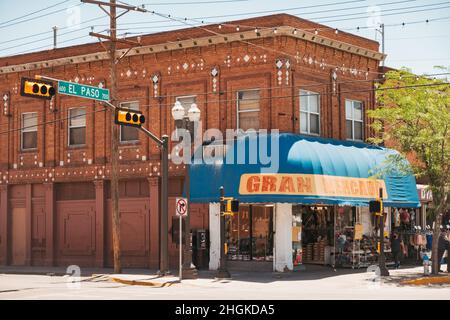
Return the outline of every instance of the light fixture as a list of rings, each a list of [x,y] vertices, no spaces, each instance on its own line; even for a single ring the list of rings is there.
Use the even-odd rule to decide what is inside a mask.
[[[297,35],[298,32],[297,29],[294,29],[293,32],[294,35]]]
[[[317,36],[319,32],[318,29],[315,29],[315,33]]]
[[[240,31],[240,27],[238,25],[236,28],[236,31]]]
[[[338,35],[339,31],[336,27],[335,32],[336,35],[337,33]]]
[[[188,116],[190,121],[195,122],[199,121],[200,119],[200,110],[197,105],[198,104],[193,103],[188,111]]]
[[[175,120],[181,120],[184,118],[185,112],[184,108],[183,107],[179,101],[177,100],[174,105],[171,111],[172,115],[172,116],[174,119]]]
[[[277,28],[274,28],[273,33],[277,34],[275,33],[277,33]]]
[[[257,27],[255,29],[255,33],[258,33],[259,31]]]

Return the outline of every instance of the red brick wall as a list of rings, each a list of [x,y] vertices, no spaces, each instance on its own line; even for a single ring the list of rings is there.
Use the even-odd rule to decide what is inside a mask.
[[[321,136],[345,140],[345,98],[362,100],[366,109],[375,107],[371,79],[378,77],[370,71],[377,71],[378,61],[291,37],[280,36],[249,41],[255,45],[237,42],[158,53],[126,57],[118,64],[119,100],[124,101],[139,101],[140,109],[147,118],[146,126],[157,135],[170,134],[175,127],[170,112],[177,96],[196,94],[204,130],[208,128],[236,128],[236,90],[261,89],[260,116],[260,127],[298,133],[300,124],[299,99],[299,87],[321,94]],[[110,147],[111,113],[100,104],[89,100],[60,95],[55,96],[51,110],[49,101],[20,97],[20,77],[32,77],[37,74],[73,81],[96,86],[101,81],[109,85],[109,69],[108,60],[54,67],[28,72],[0,74],[0,94],[10,93],[9,115],[0,114],[0,185],[56,183],[108,179],[110,167]],[[139,141],[120,145],[120,178],[129,180],[156,177],[159,171],[159,148],[141,133]],[[142,197],[136,210],[146,222],[150,221],[150,229],[145,229],[145,237],[138,241],[152,240],[148,246],[139,249],[142,254],[153,256],[128,261],[130,265],[142,265],[154,267],[157,259],[158,220],[154,216],[158,210],[158,193],[151,181],[150,186],[150,203]],[[96,43],[0,59],[0,66],[11,65],[103,51]],[[69,107],[86,106],[88,114],[86,120],[86,147],[68,147],[68,128],[67,119]],[[39,112],[38,123],[52,122],[38,128],[38,147],[36,151],[24,152],[20,151],[20,114],[31,111]],[[103,234],[103,230],[110,230],[109,215],[100,214],[102,224],[95,227],[98,236],[90,238],[91,244],[105,242],[105,249],[79,261],[83,264],[101,264],[102,259],[110,261],[109,231]],[[287,15],[277,15],[241,21],[242,25],[254,25],[270,27],[288,25],[300,28],[322,28],[322,26]],[[203,30],[188,30],[164,33],[144,38],[143,43],[147,44],[209,35]],[[332,29],[319,32],[326,36],[372,50],[379,50],[376,42],[341,32],[336,35]],[[46,231],[33,226],[33,240],[40,239],[35,245],[44,249],[43,234],[51,234],[50,226],[61,227],[60,222],[49,210]],[[184,167],[171,164],[171,197],[180,196]],[[337,91],[333,94],[330,65],[358,69],[358,75],[338,71]],[[195,207],[194,227],[207,228],[207,205]],[[94,219],[94,207],[109,213],[106,195],[104,201],[90,202],[85,219]],[[55,205],[51,189],[45,196],[45,207],[59,209],[66,206],[62,203]],[[32,225],[42,218],[40,199],[36,200]],[[220,72],[217,81],[217,93],[213,93],[213,79],[210,73],[215,66]],[[47,254],[47,261],[66,262],[66,257],[55,251],[56,258]],[[160,76],[156,98],[151,77],[156,74]],[[1,201],[10,197],[14,190],[2,190]],[[0,212],[0,221],[10,221],[5,213]],[[279,58],[284,64],[279,71],[275,64]],[[0,245],[1,252],[6,252],[6,242]],[[371,134],[366,121],[365,137]],[[8,204],[0,204],[0,209],[7,210]],[[35,257],[39,264],[44,258],[40,255]],[[54,241],[58,243],[60,234],[56,234]],[[172,256],[176,247],[171,245]]]

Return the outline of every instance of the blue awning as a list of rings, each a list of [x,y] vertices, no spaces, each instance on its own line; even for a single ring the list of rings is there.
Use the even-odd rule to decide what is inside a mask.
[[[219,196],[219,188],[223,185],[226,197],[234,197],[244,203],[284,203],[368,206],[369,201],[379,196],[379,187],[384,189],[384,205],[392,207],[420,207],[416,186],[416,181],[413,175],[397,168],[389,159],[394,155],[398,155],[397,151],[367,144],[291,134],[253,134],[240,136],[236,140],[224,142],[216,142],[205,149],[225,150],[220,158],[203,157],[201,161],[197,158],[190,167],[190,201],[194,203],[218,202]],[[222,148],[223,143],[228,146]],[[410,165],[404,160],[408,168]]]

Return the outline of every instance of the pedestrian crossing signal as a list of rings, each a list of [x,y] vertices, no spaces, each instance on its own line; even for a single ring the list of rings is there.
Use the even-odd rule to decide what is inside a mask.
[[[56,91],[54,87],[52,82],[43,80],[38,80],[30,78],[21,78],[21,88],[20,92],[21,96],[31,97],[40,99],[51,100],[54,95],[55,95]]]
[[[116,108],[115,115],[115,123],[119,125],[132,126],[137,127],[141,127],[142,124],[145,123],[145,116],[139,111],[127,109],[124,109]]]

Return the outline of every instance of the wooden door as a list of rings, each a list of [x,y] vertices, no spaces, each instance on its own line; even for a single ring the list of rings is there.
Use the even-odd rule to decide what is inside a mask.
[[[26,257],[26,208],[12,208],[12,240],[11,249],[12,259],[11,264],[16,266],[25,265]]]

